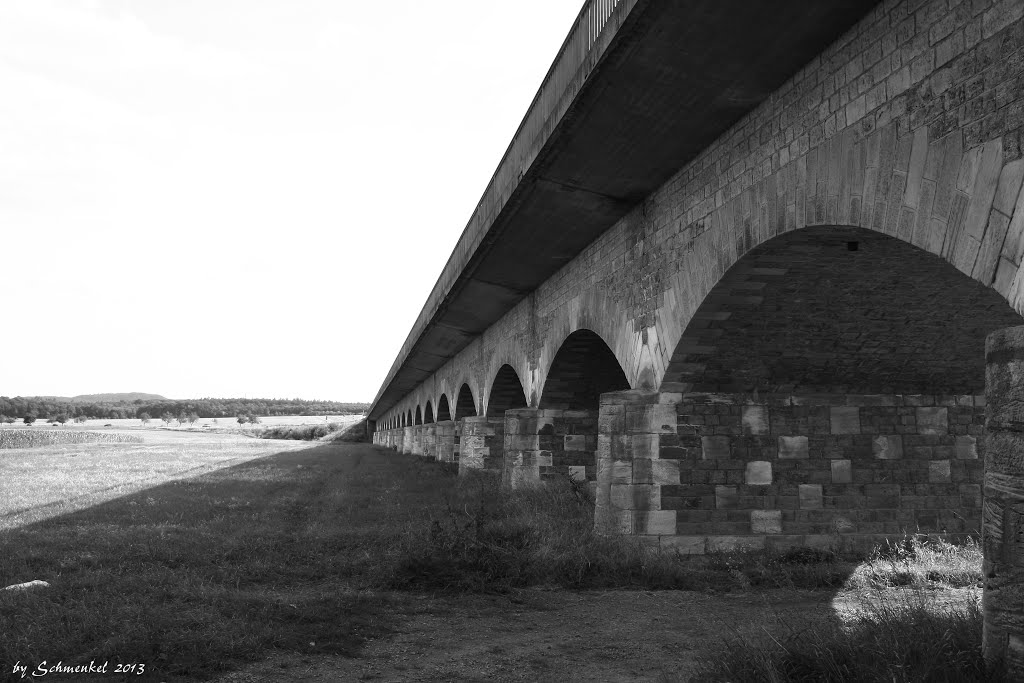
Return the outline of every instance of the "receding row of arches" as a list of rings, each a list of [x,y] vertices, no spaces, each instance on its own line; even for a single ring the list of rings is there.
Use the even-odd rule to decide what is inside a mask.
[[[660,390],[739,393],[890,393],[956,395],[981,393],[984,385],[984,337],[990,331],[1024,322],[990,282],[978,282],[951,265],[947,253],[932,254],[899,238],[873,230],[846,226],[815,226],[781,234],[747,250],[712,286],[673,343],[656,384]],[[556,352],[546,374],[541,372],[540,397],[530,394],[513,364],[500,364],[490,378],[461,383],[457,396],[446,394],[391,410],[377,428],[392,429],[471,417],[492,417],[520,408],[584,410],[598,408],[601,393],[633,389],[620,360],[599,333],[582,327],[567,335]]]
[[[626,375],[611,349],[597,333],[588,329],[580,329],[569,335],[556,353],[537,407],[543,409],[597,410],[601,393],[631,389]],[[511,365],[503,363],[497,371],[491,384],[485,411],[480,411],[472,389],[467,382],[461,385],[453,412],[448,396],[443,392],[437,400],[436,409],[431,399],[408,409],[388,415],[381,423],[382,428],[391,429],[443,422],[477,416],[502,416],[506,411],[529,407],[522,379]]]

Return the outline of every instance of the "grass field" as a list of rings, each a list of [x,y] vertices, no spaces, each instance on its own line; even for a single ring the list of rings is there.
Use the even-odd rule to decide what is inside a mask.
[[[82,509],[174,480],[198,476],[206,472],[299,447],[279,442],[270,442],[234,435],[168,430],[140,430],[132,433],[144,439],[141,444],[132,443],[114,444],[88,443],[37,448],[0,450],[0,481],[4,490],[0,501],[0,530],[12,528]]]
[[[840,590],[846,580],[880,588],[917,582],[923,596],[954,585],[971,585],[981,577],[975,548],[963,552],[916,541],[859,565],[828,556],[721,555],[694,561],[650,554],[631,541],[593,535],[591,506],[579,490],[568,484],[511,494],[499,490],[493,477],[458,477],[434,463],[368,446],[258,440],[237,435],[159,429],[148,443],[0,452],[0,478],[11,494],[0,499],[0,586],[39,579],[52,585],[36,592],[0,592],[0,665],[38,661],[146,663],[146,679],[169,681],[206,680],[277,652],[302,657],[332,654],[358,656],[369,639],[388,638],[425,595],[440,595],[453,604],[468,594],[511,594],[535,586],[548,590],[681,588],[716,593],[780,587]],[[768,641],[728,642],[697,680],[786,680],[786,670],[809,661],[837,662],[834,668],[801,669],[814,680],[840,669],[851,675],[828,680],[869,680],[848,669],[860,648],[873,647],[873,658],[894,660],[880,680],[924,654],[955,673],[977,672],[980,635],[970,614],[953,624],[946,615],[930,620],[929,649],[900,648],[915,641],[913,611],[886,608],[882,602],[859,632],[839,625],[811,641],[798,629]],[[999,680],[983,670],[960,680]],[[890,636],[865,640],[880,623]],[[738,663],[731,669],[713,668],[726,660]],[[894,680],[946,680],[900,676]]]

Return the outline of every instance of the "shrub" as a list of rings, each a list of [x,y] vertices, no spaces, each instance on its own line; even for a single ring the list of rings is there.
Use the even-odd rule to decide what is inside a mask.
[[[987,682],[1008,681],[1004,670],[987,669],[981,652],[982,614],[977,598],[971,595],[959,604],[947,608],[936,607],[927,591],[920,589],[881,591],[864,603],[864,608],[849,624],[832,623],[811,628],[780,622],[781,636],[768,636],[759,641],[731,639],[701,657],[695,680],[753,683],[799,680],[816,681]]]

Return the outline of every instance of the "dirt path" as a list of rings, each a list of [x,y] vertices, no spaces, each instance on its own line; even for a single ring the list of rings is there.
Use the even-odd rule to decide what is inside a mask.
[[[418,600],[398,633],[391,638],[370,642],[360,658],[277,656],[218,679],[220,683],[246,683],[269,680],[317,682],[359,680],[409,682],[414,681],[558,681],[661,682],[690,680],[700,654],[724,638],[763,637],[766,630],[777,636],[852,615],[867,596],[863,594],[781,590],[711,594],[677,591],[644,592],[640,591],[576,592],[531,590],[512,597],[466,597]],[[936,596],[941,603],[976,598],[976,590],[951,590]]]

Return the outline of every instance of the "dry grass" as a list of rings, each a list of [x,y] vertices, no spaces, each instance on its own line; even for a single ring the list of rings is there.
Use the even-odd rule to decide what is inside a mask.
[[[109,433],[84,431],[59,430],[40,428],[38,429],[0,429],[0,449],[24,449],[63,444],[104,443],[141,443],[142,439],[138,436],[115,433]]]
[[[957,545],[923,535],[914,535],[875,549],[866,562],[860,564],[846,582],[848,588],[908,586],[918,588],[945,587],[962,587],[978,585],[981,581],[982,548],[976,541],[970,540],[965,545]]]
[[[85,508],[177,479],[189,477],[286,450],[300,448],[304,445],[266,442],[240,436],[162,431],[144,432],[145,443],[92,443],[0,451],[0,481],[4,482],[4,494],[0,499],[0,530],[13,528]]]
[[[781,619],[760,639],[733,637],[703,656],[698,674],[693,680],[738,683],[781,683],[789,681],[828,681],[838,683],[876,682],[881,683],[998,683],[1008,680],[1003,669],[986,667],[981,651],[982,613],[976,592],[961,593],[951,604],[937,604],[932,590],[915,588],[880,590],[864,602],[857,614],[844,622],[817,624],[813,627]]]

